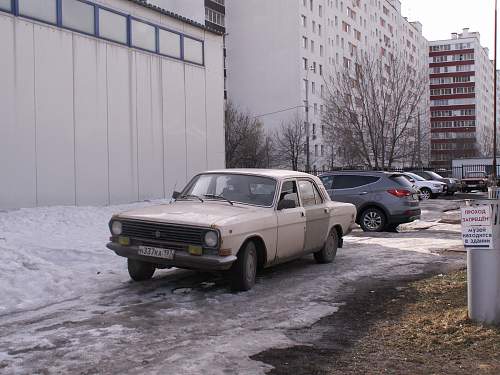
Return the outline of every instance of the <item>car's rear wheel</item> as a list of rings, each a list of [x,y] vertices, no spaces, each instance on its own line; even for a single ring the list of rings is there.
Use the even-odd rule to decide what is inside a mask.
[[[231,271],[231,288],[235,291],[246,291],[251,289],[255,283],[258,260],[256,247],[254,242],[249,241],[238,251],[237,259],[232,266]]]
[[[320,251],[313,253],[316,262],[321,264],[333,262],[336,256],[338,247],[338,235],[336,229],[332,228],[327,238],[323,247]]]
[[[420,195],[422,199],[423,200],[427,200],[432,198],[432,191],[428,188],[423,188],[419,190],[421,191]]]
[[[151,279],[154,273],[156,268],[153,264],[133,259],[128,259],[127,261],[128,267],[128,271],[131,278],[135,281],[143,281]]]
[[[364,232],[378,232],[382,231],[385,227],[386,223],[386,219],[385,215],[381,210],[377,208],[372,207],[366,209],[362,212],[360,217],[359,224]]]

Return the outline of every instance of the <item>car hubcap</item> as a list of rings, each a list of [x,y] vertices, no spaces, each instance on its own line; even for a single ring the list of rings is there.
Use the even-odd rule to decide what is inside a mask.
[[[430,198],[430,193],[426,190],[425,190],[421,192],[421,195],[422,199],[426,200]]]
[[[372,211],[369,211],[365,216],[363,221],[365,226],[366,227],[370,230],[376,230],[380,227],[382,223],[382,219],[380,215],[376,212]]]

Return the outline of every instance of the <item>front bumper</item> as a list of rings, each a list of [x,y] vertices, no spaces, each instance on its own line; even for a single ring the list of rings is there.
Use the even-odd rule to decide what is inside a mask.
[[[157,265],[189,269],[209,271],[215,271],[228,270],[237,259],[234,255],[222,257],[217,255],[206,255],[196,256],[183,251],[176,251],[173,260],[141,255],[138,255],[139,247],[134,245],[128,246],[123,246],[114,242],[110,242],[105,246],[109,249],[114,251],[117,255],[128,258],[142,261],[152,263]]]
[[[391,224],[400,224],[412,222],[418,219],[420,219],[421,215],[421,209],[419,208],[417,209],[412,209],[405,212],[403,214],[391,215],[388,218],[388,222]]]

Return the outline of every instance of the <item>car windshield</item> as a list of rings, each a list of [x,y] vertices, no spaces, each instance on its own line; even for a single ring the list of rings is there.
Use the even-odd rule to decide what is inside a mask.
[[[436,173],[431,171],[427,171],[428,174],[434,179],[442,179],[443,177]]]
[[[417,181],[425,181],[425,179],[420,176],[417,175],[412,173],[407,173],[405,174]]]
[[[228,200],[231,202],[270,207],[273,203],[276,189],[276,181],[271,178],[251,175],[237,174],[222,174],[208,173],[196,176],[188,185],[181,194],[181,197],[191,198],[190,197],[212,200],[220,199],[221,200]]]

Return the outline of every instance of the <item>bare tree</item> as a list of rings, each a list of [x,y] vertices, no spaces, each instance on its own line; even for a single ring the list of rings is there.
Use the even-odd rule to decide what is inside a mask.
[[[419,116],[423,114],[428,77],[424,71],[418,72],[404,62],[406,60],[391,55],[386,58],[371,58],[366,54],[352,66],[331,76],[325,101],[325,109],[323,121],[329,140],[340,147],[348,150],[347,157],[352,162],[358,161],[370,168],[379,169],[390,168],[397,162],[401,163],[412,158],[417,159],[415,152],[423,144],[417,138],[423,135],[416,130]]]
[[[248,113],[242,113],[237,110],[231,102],[228,102],[225,113],[225,142],[226,164],[227,168],[253,168],[268,167],[269,163],[272,158],[270,154],[272,147],[270,138],[266,135],[263,129],[262,123]]]
[[[281,166],[285,166],[293,169],[294,170],[298,170],[299,166],[303,164],[306,148],[306,127],[304,122],[298,114],[289,121],[282,123],[279,130],[274,133],[273,140],[276,159]]]

